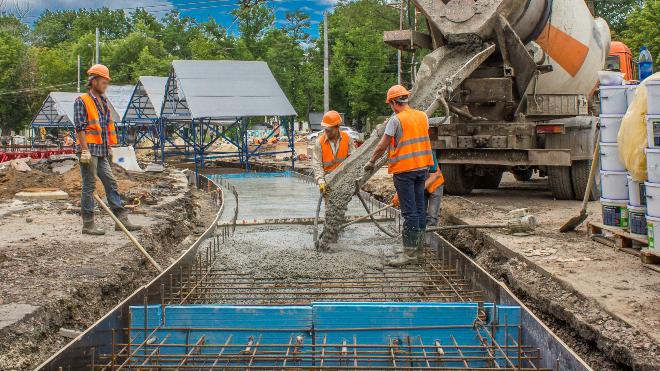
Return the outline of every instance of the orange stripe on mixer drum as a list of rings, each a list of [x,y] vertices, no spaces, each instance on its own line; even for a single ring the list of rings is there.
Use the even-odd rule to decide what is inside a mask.
[[[583,65],[589,51],[588,47],[568,34],[548,23],[540,35],[535,42],[554,60],[572,76],[575,77]]]

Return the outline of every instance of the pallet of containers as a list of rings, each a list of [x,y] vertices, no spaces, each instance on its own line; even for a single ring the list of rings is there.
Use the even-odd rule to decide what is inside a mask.
[[[648,247],[650,252],[656,255],[660,255],[660,243],[656,243],[660,235],[660,81],[656,80],[654,81],[647,81],[646,86],[648,94],[647,111],[647,122],[648,148],[646,148],[648,181],[646,182],[647,218]]]
[[[628,228],[628,200],[629,196],[627,172],[625,166],[620,159],[618,151],[617,138],[622,119],[627,109],[627,95],[628,87],[623,85],[602,85],[600,89],[601,99],[601,108],[600,123],[601,127],[600,148],[601,203],[602,209],[603,225],[624,229]]]

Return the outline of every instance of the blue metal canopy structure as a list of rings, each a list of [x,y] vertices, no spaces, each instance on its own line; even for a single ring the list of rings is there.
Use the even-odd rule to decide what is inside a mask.
[[[161,117],[167,122],[168,129],[176,133],[192,150],[196,171],[203,166],[206,160],[217,158],[238,157],[247,170],[250,165],[250,159],[254,157],[284,153],[291,153],[292,167],[295,163],[294,132],[294,120],[296,113],[265,62],[253,61],[184,61],[178,60],[173,62],[166,88]],[[251,148],[248,133],[251,118],[259,118],[265,121],[270,120],[272,130],[265,136],[264,140]],[[287,137],[290,147],[285,151],[275,151],[265,152],[261,150],[265,141],[283,132]],[[212,151],[211,147],[220,140],[234,145],[238,149],[232,152]]]

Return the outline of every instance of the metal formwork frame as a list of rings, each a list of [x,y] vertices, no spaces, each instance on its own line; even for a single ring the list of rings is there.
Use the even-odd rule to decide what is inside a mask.
[[[160,111],[162,107],[155,108],[146,92],[142,82],[138,81],[131,96],[126,113],[133,109],[135,116],[125,120],[119,126],[119,138],[123,146],[131,145],[136,149],[153,149],[154,153],[154,161],[160,157],[161,163],[164,163],[165,158],[164,153],[164,128],[163,121],[159,114],[155,115],[148,113],[149,108]],[[134,136],[133,140],[129,142],[129,137],[131,130]],[[139,145],[144,141],[152,144],[147,146]]]
[[[74,125],[67,116],[60,115],[55,106],[57,103],[49,94],[35,116],[35,117],[31,123],[32,134],[30,137],[31,145],[34,146],[34,138],[38,135],[41,128],[61,130],[65,130],[70,133],[71,138],[75,140],[75,130]],[[45,121],[38,121],[39,116],[45,118]]]

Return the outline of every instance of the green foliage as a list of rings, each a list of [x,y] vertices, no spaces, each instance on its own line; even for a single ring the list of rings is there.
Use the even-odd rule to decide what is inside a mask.
[[[0,29],[0,90],[5,90],[21,88],[21,84],[26,80],[27,74],[27,55],[28,47],[18,34],[10,30]],[[27,119],[29,111],[25,101],[22,96],[2,96],[0,100],[0,131],[4,134],[11,129],[19,128]]]
[[[654,58],[654,65],[657,71],[660,60],[660,1],[656,0],[648,0],[642,7],[638,8],[629,15],[626,21],[627,28],[623,33],[623,40],[633,52],[635,59],[639,51],[641,46],[646,45]]]
[[[626,24],[626,20],[629,14],[639,7],[645,0],[594,0],[594,10],[596,15],[606,20],[612,33],[613,39],[617,39],[621,37],[622,32],[627,28]]]

